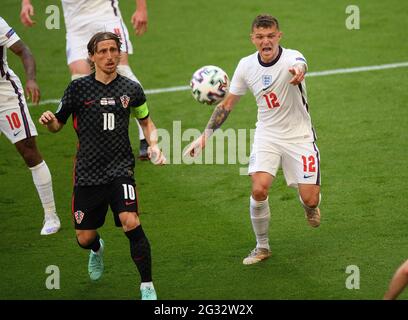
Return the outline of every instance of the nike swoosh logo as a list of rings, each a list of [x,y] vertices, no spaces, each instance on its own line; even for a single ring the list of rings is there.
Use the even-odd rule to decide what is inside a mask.
[[[306,179],[314,176],[313,174],[311,175],[304,175],[305,180]]]
[[[265,91],[269,89],[270,87],[271,89],[272,84],[262,89],[262,91]]]
[[[21,131],[21,130],[12,134],[15,136],[17,136]]]
[[[127,206],[131,205],[135,203],[135,201],[129,201],[131,202],[126,201],[125,204]]]
[[[84,101],[84,103],[87,107],[88,106],[94,103],[96,100],[90,100],[88,101]]]

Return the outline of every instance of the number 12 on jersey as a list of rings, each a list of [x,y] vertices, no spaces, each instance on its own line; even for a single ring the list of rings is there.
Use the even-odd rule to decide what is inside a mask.
[[[267,104],[269,109],[280,107],[280,104],[277,97],[275,93],[271,92],[269,93],[263,95],[263,96],[266,101]]]

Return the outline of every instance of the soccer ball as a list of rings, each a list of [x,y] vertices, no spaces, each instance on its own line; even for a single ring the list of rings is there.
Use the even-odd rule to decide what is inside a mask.
[[[220,68],[216,66],[209,65],[199,68],[193,75],[190,84],[192,96],[199,102],[203,104],[213,105],[219,102],[224,99],[229,89],[230,81],[225,71]]]

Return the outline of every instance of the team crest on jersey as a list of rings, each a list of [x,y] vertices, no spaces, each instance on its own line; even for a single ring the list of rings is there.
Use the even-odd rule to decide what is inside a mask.
[[[121,102],[123,107],[126,108],[127,108],[130,101],[130,97],[126,95],[122,95],[124,96],[120,96],[120,100]]]
[[[84,215],[85,214],[81,211],[79,210],[74,213],[74,217],[78,225],[79,224],[82,222]]]
[[[264,87],[267,87],[271,85],[272,83],[272,76],[270,75],[263,75],[262,78],[262,82]]]

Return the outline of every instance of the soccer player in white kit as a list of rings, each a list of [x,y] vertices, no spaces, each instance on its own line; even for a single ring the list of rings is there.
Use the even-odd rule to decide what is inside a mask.
[[[235,105],[245,93],[249,89],[255,97],[258,108],[258,119],[250,159],[248,172],[252,180],[252,193],[250,199],[250,215],[254,232],[256,236],[257,245],[243,261],[244,264],[253,264],[268,258],[271,254],[268,235],[270,216],[270,210],[268,200],[268,193],[279,167],[281,166],[288,186],[298,188],[299,198],[303,206],[308,223],[313,227],[318,227],[320,223],[320,211],[318,207],[320,202],[320,158],[319,151],[315,143],[316,137],[308,110],[307,96],[304,78],[307,68],[306,60],[300,52],[293,50],[282,48],[279,43],[282,36],[277,19],[266,14],[256,16],[252,26],[251,40],[257,49],[255,53],[241,59],[236,69],[232,79],[228,95],[215,109],[203,134],[187,148],[185,154],[196,155],[204,148],[207,140],[224,122]]]
[[[133,48],[129,38],[128,31],[123,21],[119,7],[118,0],[61,0],[63,8],[66,30],[66,47],[67,61],[72,76],[72,80],[85,76],[91,73],[88,57],[87,44],[93,35],[99,32],[111,32],[116,34],[120,37],[122,42],[120,63],[117,69],[118,73],[140,83],[130,68],[128,60],[128,54],[133,54]],[[136,35],[142,35],[147,29],[147,9],[146,0],[136,0],[137,9],[132,16],[132,22]],[[31,18],[34,14],[34,9],[30,0],[22,0],[22,7],[20,15],[21,21],[26,27],[35,25]],[[139,159],[144,160],[148,160],[147,149],[148,145],[138,121],[138,125],[140,142]]]
[[[20,80],[8,66],[7,59],[7,48],[21,58],[26,74],[26,89],[27,97],[32,99],[33,103],[39,104],[40,96],[40,92],[35,79],[36,78],[35,61],[28,47],[23,43],[15,32],[1,16],[0,19],[0,130],[16,147],[32,174],[33,180],[41,201],[44,211],[44,224],[40,234],[45,235],[56,233],[60,228],[60,221],[57,215],[52,186],[52,178],[48,167],[37,149],[35,138],[37,132],[29,113],[26,102],[22,85]]]

